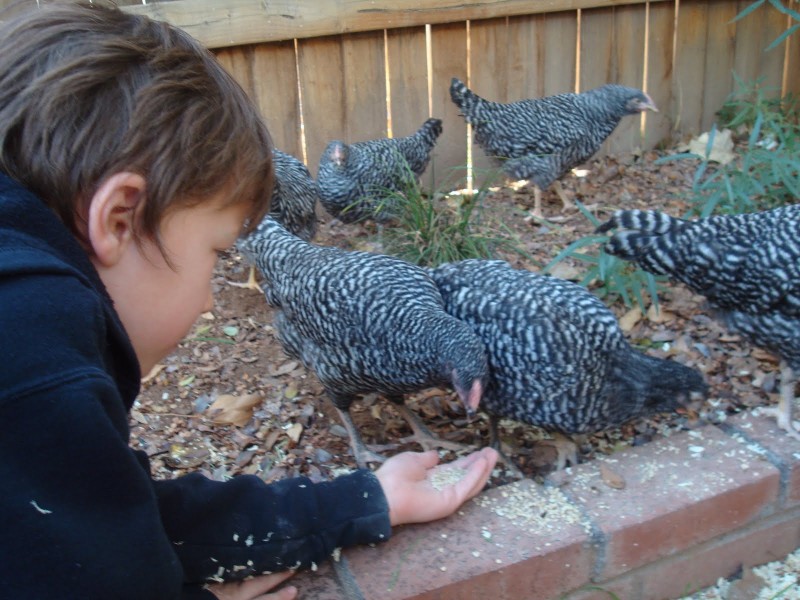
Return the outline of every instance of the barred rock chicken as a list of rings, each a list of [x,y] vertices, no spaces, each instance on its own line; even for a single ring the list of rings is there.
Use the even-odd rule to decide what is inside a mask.
[[[393,401],[414,430],[415,438],[424,446],[454,447],[450,443],[432,438],[417,415],[403,405],[403,395],[439,385],[452,385],[469,413],[477,408],[487,376],[488,366],[483,344],[467,325],[447,314],[436,286],[423,269],[396,258],[364,252],[353,252],[310,244],[292,235],[272,219],[266,218],[254,233],[239,242],[240,248],[258,267],[264,276],[263,290],[268,304],[276,309],[275,325],[281,344],[288,355],[298,358],[315,372],[349,432],[355,457],[360,466],[384,458],[366,449],[349,413],[349,407],[356,397],[376,392]]]
[[[442,120],[432,118],[425,121],[417,132],[407,137],[399,138],[387,138],[347,144],[341,141],[333,141],[328,144],[320,160],[317,176],[317,183],[321,204],[333,216],[346,223],[370,219],[380,223],[390,220],[394,215],[396,206],[388,197],[390,192],[402,192],[409,183],[409,179],[418,179],[426,169],[434,146],[442,131]]]
[[[625,338],[613,313],[598,299],[584,288],[572,282],[513,268],[504,261],[471,259],[442,265],[430,271],[444,299],[446,311],[470,325],[484,342],[488,354],[491,376],[480,405],[491,417],[492,446],[498,447],[497,422],[499,418],[509,418],[555,432],[559,469],[576,460],[576,446],[563,435],[588,434],[619,425],[634,418],[693,404],[705,395],[707,387],[698,371],[673,361],[648,356],[634,349]]]
[[[774,413],[780,427],[799,440],[800,436],[793,426],[792,411],[796,378],[800,370],[800,204],[749,214],[714,216],[694,221],[679,219],[654,211],[617,211],[610,220],[600,226],[598,233],[618,229],[605,246],[609,253],[634,262],[651,273],[664,274],[704,296],[726,325],[756,345],[772,350],[781,357],[781,378],[779,407],[768,411]]]
[[[317,191],[314,180],[306,166],[294,156],[275,149],[273,149],[273,163],[275,174],[269,216],[279,222],[291,233],[306,241],[311,241],[316,234],[318,225],[316,213]],[[255,279],[255,267],[251,267],[247,283],[242,284],[230,282],[234,286],[257,290],[261,289]]]
[[[279,222],[290,232],[306,241],[311,241],[316,234],[318,225],[316,213],[317,195],[316,185],[307,167],[295,157],[276,149],[273,153],[275,176],[275,183],[271,199],[270,216]]]
[[[474,129],[476,142],[486,154],[502,161],[505,174],[517,180],[529,180],[534,186],[535,201],[534,216],[541,218],[541,192],[553,184],[565,207],[571,205],[558,181],[562,176],[594,155],[624,116],[657,109],[650,97],[640,90],[613,84],[605,85],[579,94],[569,93],[508,103],[492,102],[479,97],[457,78],[453,78],[450,87],[451,98],[465,119]]]

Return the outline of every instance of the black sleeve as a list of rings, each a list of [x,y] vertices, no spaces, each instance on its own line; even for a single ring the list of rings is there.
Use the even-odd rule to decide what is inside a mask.
[[[155,482],[163,521],[189,581],[241,579],[246,576],[314,566],[329,558],[335,549],[387,540],[391,534],[387,502],[377,478],[369,470],[360,470],[329,482],[315,484],[306,478],[294,478],[267,485],[256,476],[242,475],[225,482],[212,481],[198,474],[191,474],[175,480]]]

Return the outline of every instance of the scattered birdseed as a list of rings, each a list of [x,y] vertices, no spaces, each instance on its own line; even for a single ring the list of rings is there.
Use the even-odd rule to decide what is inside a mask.
[[[748,596],[756,600],[800,600],[800,548],[782,560],[775,561],[761,566],[752,568],[752,574],[763,580],[764,584],[758,595],[753,596],[752,580],[748,586],[749,592]],[[689,596],[682,597],[678,600],[728,600],[741,597],[742,590],[737,589],[738,581],[720,578],[716,584]]]
[[[336,562],[339,562],[341,557],[341,553],[342,547],[338,547],[333,550],[331,555],[332,559]]]
[[[467,472],[465,469],[454,467],[445,467],[447,466],[436,469],[430,477],[431,484],[436,490],[440,490],[448,486],[455,484],[463,478]]]
[[[522,486],[516,482],[504,486],[508,496],[498,498],[486,495],[479,496],[474,501],[481,506],[489,509],[497,515],[508,519],[516,525],[532,530],[538,530],[560,528],[566,525],[582,522],[581,515],[577,507],[572,504],[558,488],[546,488],[535,486]],[[484,530],[481,534],[488,540],[491,535],[488,531]]]
[[[446,571],[447,569],[447,567],[445,566],[441,566],[440,569],[442,571]]]

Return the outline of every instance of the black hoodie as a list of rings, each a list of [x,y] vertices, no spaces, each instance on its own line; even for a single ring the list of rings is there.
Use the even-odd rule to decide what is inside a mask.
[[[303,567],[324,561],[336,548],[385,540],[391,535],[386,499],[374,474],[364,470],[318,485],[303,477],[266,485],[257,476],[239,476],[223,483],[194,474],[167,481],[152,481],[147,455],[128,446],[128,413],[139,391],[140,371],[134,350],[97,272],[75,238],[42,201],[0,173],[0,596],[12,598],[214,598],[202,585],[206,579],[226,579]]]

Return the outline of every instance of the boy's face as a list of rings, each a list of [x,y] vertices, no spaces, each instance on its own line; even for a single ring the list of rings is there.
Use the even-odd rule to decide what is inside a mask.
[[[223,208],[220,197],[195,207],[177,209],[167,214],[161,224],[162,245],[174,268],[170,268],[156,245],[146,240],[140,244],[130,243],[120,261],[111,267],[98,269],[136,351],[143,375],[147,373],[183,339],[200,314],[213,308],[211,277],[219,252],[233,245],[242,229],[247,210],[245,205],[234,205]]]

